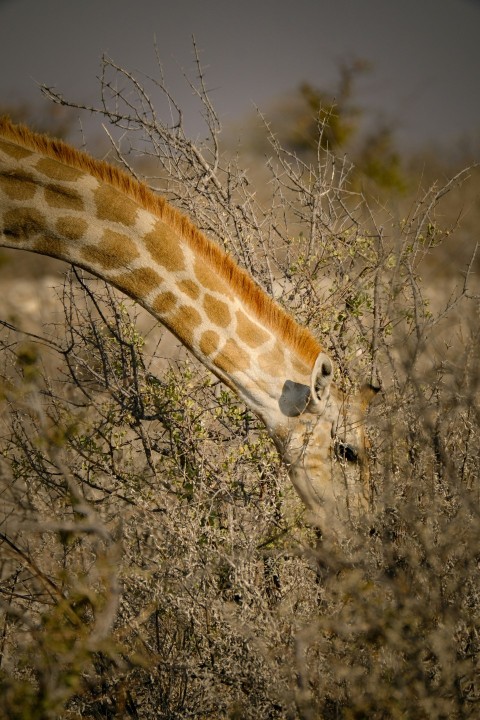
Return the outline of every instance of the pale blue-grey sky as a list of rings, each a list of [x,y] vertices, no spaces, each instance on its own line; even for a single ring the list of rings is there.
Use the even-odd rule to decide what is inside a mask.
[[[469,0],[244,0],[240,2],[225,0],[126,0],[0,0],[0,106],[22,102],[34,103],[39,97],[38,83],[54,86],[69,98],[92,104],[98,97],[98,74],[102,52],[135,73],[156,74],[154,37],[171,86],[186,109],[189,126],[195,131],[199,113],[188,90],[181,82],[181,70],[193,71],[192,33],[200,48],[213,100],[225,124],[237,123],[257,106],[267,111],[272,101],[305,80],[322,89],[334,88],[340,62],[357,57],[371,61],[374,70],[359,83],[360,100],[369,107],[383,111],[398,127],[397,137],[406,148],[428,141],[454,142],[461,135],[480,132],[480,3]]]

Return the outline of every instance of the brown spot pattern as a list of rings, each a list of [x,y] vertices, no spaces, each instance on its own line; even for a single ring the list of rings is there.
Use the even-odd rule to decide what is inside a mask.
[[[32,248],[39,253],[49,255],[53,257],[67,259],[69,254],[68,251],[68,246],[66,242],[59,238],[50,238],[42,237],[33,243]]]
[[[15,159],[20,160],[28,157],[34,154],[33,152],[27,149],[12,143],[6,141],[0,140],[0,149],[6,154]]]
[[[177,288],[184,293],[194,300],[198,298],[200,294],[200,289],[198,285],[192,280],[187,279],[183,280],[177,282]]]
[[[23,201],[32,199],[35,194],[36,189],[33,176],[27,172],[19,170],[20,171],[13,172],[0,176],[0,188],[10,199]]]
[[[137,203],[119,191],[106,184],[100,184],[94,193],[94,196],[98,218],[102,220],[107,220],[120,223],[127,226],[133,226],[136,222],[138,207]]]
[[[193,331],[201,324],[202,320],[201,316],[195,308],[191,306],[182,306],[172,318],[170,319],[168,324],[177,337],[189,347],[193,346]]]
[[[211,356],[217,349],[220,341],[220,337],[216,332],[211,330],[208,330],[202,333],[199,346],[202,353],[206,356]]]
[[[89,245],[82,249],[82,254],[85,259],[106,269],[115,269],[127,266],[133,260],[139,256],[138,250],[135,244],[127,235],[115,232],[107,228],[105,229],[101,241],[94,245]]]
[[[164,315],[170,312],[176,306],[177,300],[174,294],[170,291],[166,291],[156,296],[152,304],[152,308],[160,315]]]
[[[134,298],[140,299],[145,297],[163,282],[162,278],[155,271],[150,268],[139,268],[130,272],[111,277],[111,281],[117,285],[122,290]]]
[[[205,311],[210,320],[216,325],[222,327],[227,327],[231,321],[231,316],[229,308],[227,304],[219,300],[212,295],[206,294],[203,303]]]
[[[197,257],[195,261],[194,268],[195,275],[199,283],[203,288],[219,292],[226,296],[229,299],[233,298],[231,294],[228,290],[226,284],[217,275],[205,262],[201,257]]]
[[[260,367],[264,372],[274,376],[284,375],[286,371],[284,350],[277,342],[274,347],[274,348],[262,354],[258,358],[258,363]]]
[[[75,182],[84,175],[84,172],[78,169],[62,163],[51,158],[42,157],[37,162],[35,166],[38,171],[52,180],[70,182]]]
[[[240,339],[251,347],[255,348],[265,343],[270,337],[269,333],[263,329],[257,324],[251,321],[241,310],[236,313],[237,323],[237,334]]]
[[[293,354],[292,360],[291,358],[293,369],[301,375],[307,375],[307,376],[311,375],[312,369],[313,368],[309,368],[307,364],[300,358]]]
[[[77,240],[83,237],[87,230],[88,226],[87,222],[81,218],[73,216],[61,216],[56,220],[55,228],[58,233],[69,240]]]
[[[240,347],[234,339],[229,339],[214,359],[214,364],[223,371],[229,374],[236,372],[246,371],[250,366],[250,359],[246,352]]]
[[[6,212],[3,217],[3,232],[8,238],[17,242],[21,242],[29,239],[40,233],[45,233],[46,219],[44,215],[35,208],[27,207],[25,208],[19,208],[12,210]]]
[[[174,272],[185,270],[185,259],[183,251],[180,245],[180,239],[178,233],[176,233],[161,220],[157,220],[154,229],[145,235],[143,239],[146,247],[151,256],[156,262],[169,271]]]
[[[45,200],[50,207],[68,210],[81,211],[84,209],[84,203],[78,191],[74,188],[56,184],[51,184],[45,187]]]

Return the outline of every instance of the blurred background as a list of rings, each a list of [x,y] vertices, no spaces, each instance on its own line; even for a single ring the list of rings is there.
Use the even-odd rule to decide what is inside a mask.
[[[480,123],[479,59],[480,2],[473,0],[334,0],[273,0],[230,2],[223,0],[132,1],[82,0],[81,4],[58,0],[0,0],[0,105],[4,108],[21,108],[38,114],[45,112],[39,85],[53,86],[65,96],[88,105],[97,100],[101,56],[104,52],[116,63],[138,75],[158,77],[155,43],[173,94],[183,108],[190,132],[203,131],[192,93],[182,75],[195,73],[192,39],[194,35],[206,73],[211,99],[225,125],[242,123],[256,105],[265,112],[304,83],[322,91],[339,92],[339,67],[361,61],[365,70],[359,73],[354,95],[361,106],[394,129],[396,141],[402,150],[411,150],[433,142],[453,144],[479,134]]]
[[[480,2],[476,0],[335,0],[267,0],[236,3],[217,0],[163,2],[159,0],[65,2],[61,0],[0,0],[0,110],[38,129],[62,137],[102,158],[111,148],[103,127],[106,117],[80,108],[102,108],[101,77],[107,68],[107,82],[126,100],[138,102],[133,83],[122,73],[110,72],[114,65],[126,70],[147,89],[161,122],[176,123],[165,96],[155,84],[163,80],[183,113],[184,130],[200,143],[208,136],[205,109],[199,97],[199,58],[208,95],[222,125],[222,152],[239,154],[259,194],[265,190],[261,172],[271,151],[259,113],[263,114],[282,146],[307,163],[315,162],[319,137],[319,120],[325,127],[321,145],[354,165],[350,186],[385,205],[400,221],[431,184],[445,180],[480,159],[480,43]],[[444,205],[444,225],[452,225],[462,216],[460,231],[426,264],[433,278],[462,275],[478,239],[480,185],[477,174],[448,197]],[[14,275],[31,279],[55,271],[54,261],[4,252],[0,257],[0,274],[7,280],[13,263],[20,265]],[[78,108],[51,103],[41,91],[43,85]],[[132,160],[141,173],[149,174],[149,166]],[[29,282],[24,292],[32,294]]]
[[[346,385],[382,378],[383,390],[369,414],[371,447],[368,491],[372,513],[350,528],[340,553],[311,530],[293,501],[272,444],[242,405],[189,358],[146,312],[113,300],[101,283],[86,283],[59,261],[16,250],[0,252],[0,704],[0,720],[63,718],[228,718],[232,720],[340,718],[480,718],[480,467],[479,284],[480,170],[480,2],[469,0],[127,0],[0,0],[0,111],[115,162],[125,162],[223,246],[320,339]],[[351,493],[343,463],[332,462],[342,474],[338,498]],[[164,82],[183,113],[181,126],[161,87]],[[157,118],[139,91],[139,83],[150,95]],[[120,144],[117,153],[105,130]],[[51,103],[40,90],[50,88]]]

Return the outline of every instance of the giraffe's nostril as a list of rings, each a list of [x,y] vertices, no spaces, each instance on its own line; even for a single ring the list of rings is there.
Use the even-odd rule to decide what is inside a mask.
[[[335,452],[338,458],[342,460],[352,463],[358,462],[358,453],[354,447],[350,444],[337,441],[335,444]]]

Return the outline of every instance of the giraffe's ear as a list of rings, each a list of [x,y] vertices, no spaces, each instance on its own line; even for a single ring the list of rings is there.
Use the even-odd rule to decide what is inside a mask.
[[[325,353],[321,352],[317,358],[312,372],[310,389],[311,393],[311,403],[316,406],[325,401],[328,397],[333,374],[333,365],[331,360]]]

